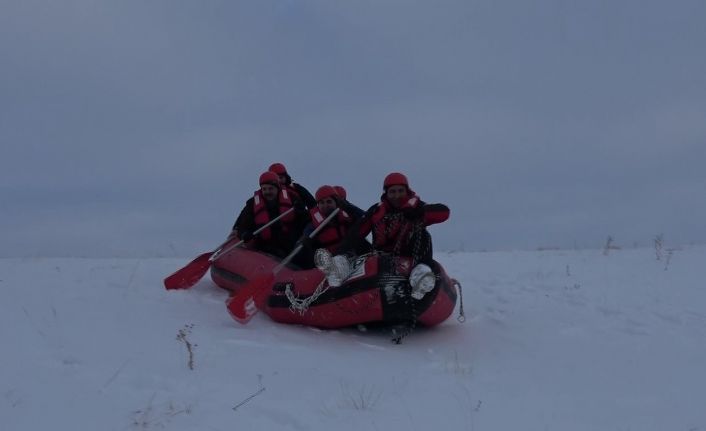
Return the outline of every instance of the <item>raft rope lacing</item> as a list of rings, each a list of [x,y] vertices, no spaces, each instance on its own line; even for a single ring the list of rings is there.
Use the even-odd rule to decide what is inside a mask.
[[[285,290],[285,294],[290,303],[290,310],[293,312],[297,312],[302,316],[314,302],[322,295],[329,290],[330,286],[326,282],[325,276],[311,295],[305,298],[300,298],[292,292],[291,285],[287,283]],[[360,262],[360,265],[365,265],[365,260],[374,253],[370,253],[359,256],[356,260],[356,262]],[[369,308],[374,301],[374,298],[368,306]],[[351,272],[355,271],[358,267],[354,267]],[[339,308],[343,310],[340,306]]]
[[[285,291],[286,296],[290,302],[290,310],[293,312],[298,312],[301,316],[307,311],[310,305],[329,289],[328,283],[325,283],[326,279],[325,277],[319,284],[311,295],[302,299],[298,298],[291,290],[291,284],[287,284]]]

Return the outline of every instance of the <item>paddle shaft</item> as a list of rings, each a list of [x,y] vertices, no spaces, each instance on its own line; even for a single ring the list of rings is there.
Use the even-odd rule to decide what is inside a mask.
[[[220,256],[225,254],[239,246],[245,242],[241,240],[236,243],[230,246],[225,249],[221,249],[228,241],[220,246],[214,251],[213,255],[209,258],[209,262],[213,262]],[[253,235],[256,235],[273,224],[278,221],[282,218],[287,215],[296,208],[292,207],[279,215],[275,218],[253,232]]]
[[[303,248],[303,244],[300,244],[273,269],[273,273],[276,274],[293,259],[294,256]],[[340,210],[339,208],[336,208],[325,218],[317,228],[308,235],[310,239],[317,235],[319,231],[325,227],[330,221],[332,219],[337,215]]]

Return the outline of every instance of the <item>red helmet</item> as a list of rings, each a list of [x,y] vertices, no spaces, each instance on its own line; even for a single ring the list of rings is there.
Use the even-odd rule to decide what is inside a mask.
[[[265,184],[269,184],[279,188],[280,186],[279,178],[277,174],[271,171],[268,171],[261,174],[259,179],[259,183],[261,186]]]
[[[329,185],[324,185],[317,190],[315,194],[315,198],[317,202],[329,197],[332,198],[337,199],[339,195],[338,195],[333,187]]]
[[[341,186],[333,186],[334,189],[340,198],[345,200],[347,196],[346,189]]]
[[[285,166],[281,163],[273,163],[269,168],[268,170],[277,174],[278,175],[286,175],[288,174]]]
[[[396,185],[402,185],[409,188],[407,177],[401,173],[398,172],[394,172],[389,174],[385,177],[384,182],[383,189],[386,190],[391,186]]]

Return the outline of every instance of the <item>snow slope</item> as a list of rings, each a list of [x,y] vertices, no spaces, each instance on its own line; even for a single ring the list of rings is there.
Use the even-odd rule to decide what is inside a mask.
[[[420,430],[663,430],[706,431],[706,264],[706,247],[685,247],[657,260],[653,249],[613,250],[606,257],[600,250],[437,254],[437,258],[464,287],[466,324],[452,318],[435,330],[419,330],[396,346],[383,331],[326,331],[276,324],[260,313],[248,326],[238,326],[224,310],[225,294],[206,278],[189,291],[166,292],[161,279],[191,259],[0,259],[0,329],[2,337],[0,360],[0,430]],[[190,370],[186,341],[191,344],[194,366]]]

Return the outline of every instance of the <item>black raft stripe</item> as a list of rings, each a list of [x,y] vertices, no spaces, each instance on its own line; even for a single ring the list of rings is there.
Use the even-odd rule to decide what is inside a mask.
[[[371,283],[369,279],[363,279],[346,284],[344,287],[330,288],[320,296],[311,304],[312,306],[335,302],[345,298],[372,290],[377,289],[376,281]],[[289,308],[291,304],[287,297],[283,295],[271,295],[268,299],[268,306],[275,308]],[[284,286],[275,290],[284,291],[287,282],[277,283]],[[300,299],[308,298],[312,295],[297,296]],[[295,296],[298,293],[294,292]]]
[[[332,288],[328,290],[309,306],[314,307],[335,302],[355,295],[377,289],[380,289],[379,296],[383,313],[383,321],[393,320],[402,316],[406,316],[410,313],[408,308],[410,304],[405,300],[401,298],[397,299],[393,302],[389,301],[385,294],[384,290],[379,286],[377,276],[372,280],[371,278],[354,281],[342,288]],[[414,301],[417,317],[429,309],[442,289],[450,296],[455,304],[455,294],[448,283],[441,279],[436,282],[442,284],[427,294],[419,301],[409,298],[408,300]],[[272,308],[289,308],[291,304],[288,298],[282,294],[276,294],[268,296],[267,305]],[[275,292],[283,292],[287,283],[284,282],[275,284]],[[297,297],[301,299],[309,298],[312,295],[304,295]],[[405,289],[410,290],[408,284]]]
[[[218,267],[212,266],[211,271],[217,275],[223,278],[233,282],[239,283],[243,283],[248,281],[246,278],[240,275],[226,270]]]

